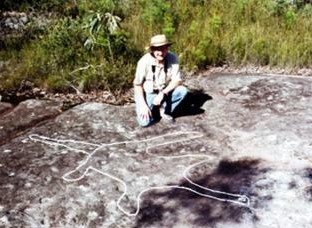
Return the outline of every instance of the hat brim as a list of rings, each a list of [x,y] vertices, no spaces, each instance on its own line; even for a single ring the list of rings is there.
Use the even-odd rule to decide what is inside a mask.
[[[154,47],[170,46],[173,44],[173,43],[174,42],[168,42],[168,43],[153,45],[152,45],[145,47],[146,50],[150,50]]]

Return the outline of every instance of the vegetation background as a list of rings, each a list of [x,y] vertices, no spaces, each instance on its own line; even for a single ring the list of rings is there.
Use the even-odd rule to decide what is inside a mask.
[[[160,33],[165,33],[174,43],[171,49],[179,55],[181,65],[185,71],[205,69],[209,66],[221,66],[225,65],[238,67],[248,65],[277,67],[312,68],[312,1],[308,0],[14,0],[3,0],[0,4],[0,13],[3,17],[5,11],[27,12],[31,19],[19,34],[1,35],[0,40],[0,62],[5,63],[0,70],[0,91],[20,88],[26,81],[33,87],[43,88],[53,91],[69,92],[74,91],[86,92],[100,90],[106,90],[116,95],[121,94],[131,87],[137,61],[144,52],[151,36]]]

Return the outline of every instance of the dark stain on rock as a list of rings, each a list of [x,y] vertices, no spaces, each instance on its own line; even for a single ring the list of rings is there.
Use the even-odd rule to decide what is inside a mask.
[[[289,185],[289,189],[294,189],[298,187],[297,183],[295,183],[297,182],[293,180],[289,183],[288,187]]]
[[[258,165],[257,164],[259,163],[259,160],[242,160],[234,161],[236,162],[226,160],[222,160],[217,168],[216,173],[222,175],[234,175],[239,174],[243,172],[247,172],[255,170],[252,168]]]
[[[312,201],[312,186],[309,186],[304,189],[306,197],[307,197],[309,201]]]
[[[152,225],[162,226],[166,226],[163,220],[164,213],[171,213],[172,220],[179,220],[176,216],[179,210],[186,210],[191,214],[190,218],[186,218],[187,222],[197,227],[203,227],[205,226],[214,227],[221,222],[230,222],[239,223],[245,213],[251,213],[249,209],[232,203],[222,202],[195,194],[189,191],[178,189],[173,189],[161,192],[153,191],[146,195],[145,200],[141,203],[150,205],[141,209],[137,221],[136,227],[148,227]],[[260,168],[260,160],[248,159],[243,159],[235,161],[222,160],[216,169],[209,173],[203,173],[198,177],[192,180],[197,184],[215,190],[239,194],[243,194],[250,197],[256,195],[253,191],[252,184],[256,177],[268,171],[266,168]],[[210,193],[192,184],[188,181],[184,179],[177,185],[190,188],[198,192],[203,193],[210,194],[215,197],[226,199],[235,200],[235,196],[228,196],[218,193]],[[152,199],[159,201],[171,203],[160,206],[150,203]],[[256,222],[257,216],[251,214],[251,218]],[[157,215],[155,218],[155,210]]]
[[[311,185],[304,188],[305,197],[310,201],[312,201],[312,168],[306,168],[304,171],[304,177],[309,179]]]
[[[307,168],[305,171],[305,177],[307,177],[312,183],[312,168]]]
[[[231,89],[230,91],[235,94],[242,95],[248,97],[238,102],[240,102],[245,108],[252,109],[259,109],[266,108],[272,110],[273,112],[280,113],[286,112],[289,108],[287,104],[289,100],[297,100],[304,96],[305,97],[310,97],[310,88],[307,88],[307,85],[304,84],[295,80],[290,83],[288,82],[279,82],[269,79],[261,79],[254,82],[247,86]],[[293,90],[291,83],[300,88],[300,89]]]
[[[175,214],[173,208],[169,208],[164,206],[163,205],[154,203],[151,200],[147,200],[142,203],[141,211],[137,217],[137,222],[135,226],[135,228],[141,228],[145,227],[159,223],[163,220],[166,213],[169,213],[170,215]]]

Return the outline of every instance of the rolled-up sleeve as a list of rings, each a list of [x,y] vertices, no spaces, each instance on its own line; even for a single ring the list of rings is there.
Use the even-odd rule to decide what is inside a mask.
[[[143,85],[144,80],[146,73],[146,66],[145,59],[143,58],[141,58],[138,62],[136,69],[135,77],[133,83],[135,85]]]

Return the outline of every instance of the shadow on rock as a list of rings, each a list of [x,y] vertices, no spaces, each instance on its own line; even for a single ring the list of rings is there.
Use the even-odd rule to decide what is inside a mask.
[[[150,226],[148,225],[163,224],[166,219],[167,216],[170,216],[170,222],[166,222],[166,226],[159,226],[162,227],[170,227],[175,224],[174,223],[178,222],[176,220],[177,216],[174,209],[169,207],[165,207],[164,205],[157,203],[155,203],[150,200],[144,200],[146,201],[142,202],[142,206],[137,220],[136,228]]]
[[[305,198],[311,202],[312,200],[312,168],[306,168],[304,171],[304,177],[308,179],[310,183],[310,185],[305,187],[304,190],[304,194]]]
[[[173,189],[166,191],[153,191],[147,194],[144,198],[141,209],[136,222],[136,228],[147,227],[171,227],[184,220],[183,224],[187,223],[191,227],[216,227],[218,223],[230,222],[235,223],[241,222],[245,214],[249,212],[251,220],[256,221],[257,217],[253,215],[248,208],[227,202],[223,202],[201,196],[192,192],[181,189]],[[255,195],[252,191],[252,184],[258,176],[268,171],[268,169],[260,168],[260,160],[243,159],[236,161],[229,161],[225,160],[221,161],[216,169],[211,172],[207,173],[207,170],[196,177],[190,177],[195,183],[205,187],[220,191],[250,196]],[[178,185],[189,188],[201,193],[207,194],[224,199],[231,199],[231,196],[227,196],[215,193],[210,193],[194,185],[186,180],[182,180]]]
[[[212,99],[213,98],[209,95],[203,92],[203,90],[190,90],[185,98],[177,108],[174,112],[173,115],[175,118],[178,117],[184,116],[197,115],[203,113],[204,113],[205,110],[201,108],[204,104],[207,101]]]

